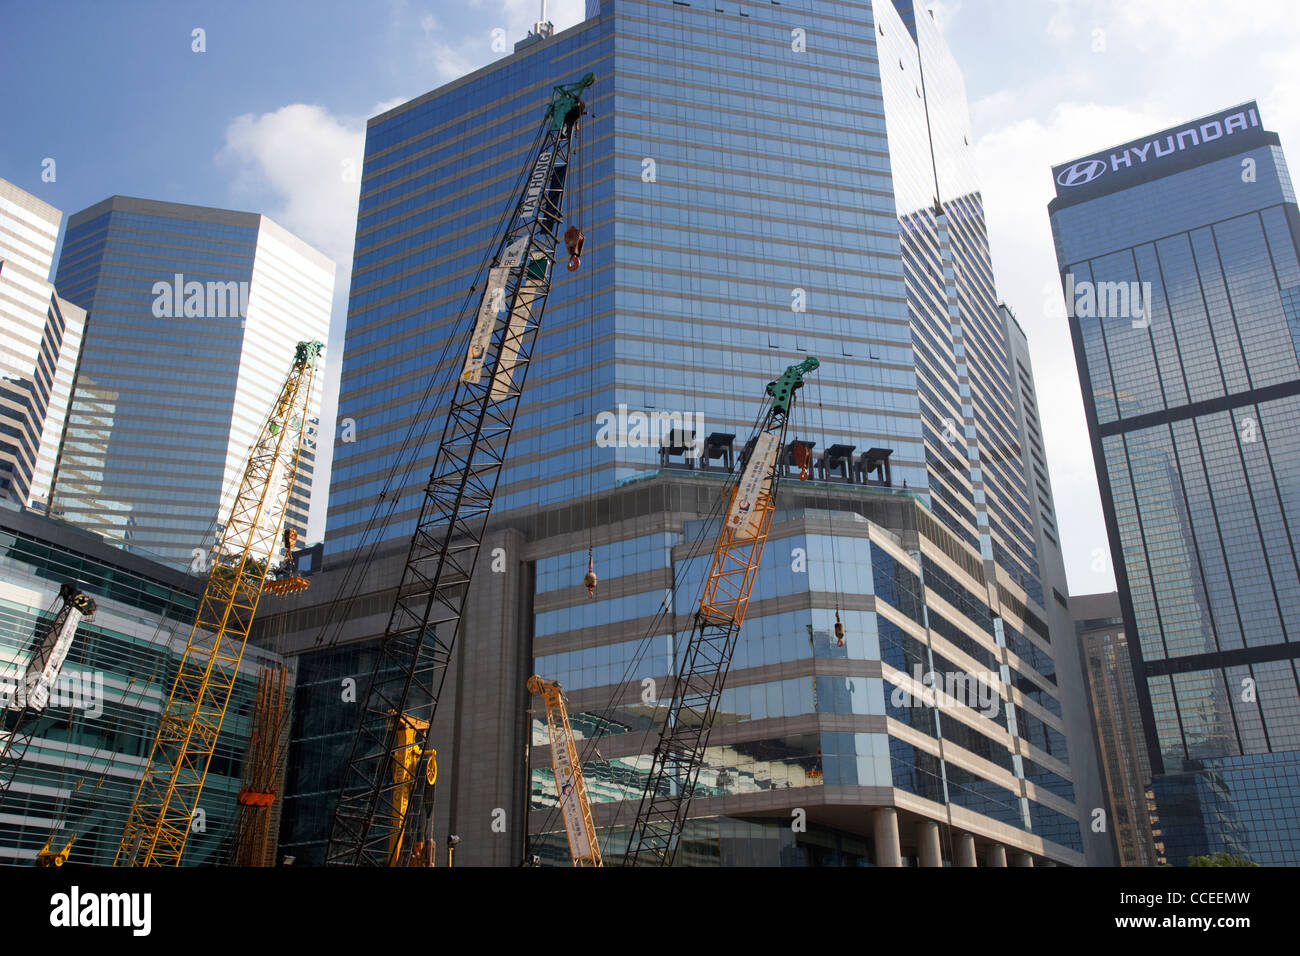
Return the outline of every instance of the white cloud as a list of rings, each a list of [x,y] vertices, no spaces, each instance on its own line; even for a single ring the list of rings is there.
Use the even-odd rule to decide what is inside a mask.
[[[470,52],[481,45],[477,43],[454,45],[445,39],[446,34],[438,20],[430,12],[421,12],[418,21],[423,38],[414,38],[416,61],[428,71],[428,75],[434,85],[443,85],[469,73],[483,65],[482,57]]]
[[[962,0],[935,0],[926,5],[940,32],[946,32],[962,9]]]
[[[232,205],[262,212],[333,259],[338,267],[327,352],[320,432],[326,436],[333,434],[364,147],[365,117],[339,117],[316,105],[292,104],[269,113],[240,115],[227,126],[224,146],[215,161],[233,175],[230,189]],[[332,461],[332,441],[320,442],[315,477],[327,489]],[[319,495],[309,520],[308,540],[318,540],[324,533],[325,495]],[[378,105],[373,112],[381,112],[402,101]]]
[[[1074,12],[1068,0],[1053,0],[1054,11],[1046,26],[1046,32],[1051,39],[1057,42],[1062,42],[1070,40],[1076,31]]]
[[[1113,588],[1108,556],[1105,571],[1094,571],[1091,557],[1098,547],[1109,554],[1073,350],[1066,319],[1047,207],[1055,191],[1049,174],[1051,165],[1170,124],[1171,117],[1147,110],[1084,104],[1063,104],[1044,122],[1026,118],[994,130],[976,142],[976,159],[981,172],[991,250],[1000,294],[1016,315],[1029,340],[1060,531],[1072,590],[1079,594]]]
[[[1138,4],[1131,0],[1106,0],[1093,4],[1133,46],[1145,52],[1194,60],[1235,47],[1233,60],[1249,55],[1249,49],[1238,46],[1243,38],[1260,38],[1271,44],[1300,35],[1300,22],[1294,0],[1253,0],[1249,5],[1231,5],[1218,0],[1144,0]],[[1085,10],[1090,4],[1079,4]]]
[[[1055,0],[1012,16],[1023,7],[1006,0],[980,9],[981,23],[966,23],[976,8],[963,11],[963,34],[954,44],[985,36],[991,42],[959,51],[974,98],[971,109],[998,288],[1029,336],[1071,589],[1081,593],[1110,587],[1109,555],[1046,207],[1054,194],[1051,166],[1253,98],[1259,99],[1261,117],[1295,156],[1300,148],[1300,82],[1294,71],[1300,59],[1300,20],[1291,1],[1266,0],[1239,8],[1209,0]],[[1097,548],[1106,554],[1104,573],[1092,570]]]
[[[233,194],[260,198],[260,209],[343,266],[350,262],[359,192],[364,141],[364,118],[338,118],[317,105],[292,104],[270,113],[241,115],[227,126],[225,145],[217,157],[218,164],[234,170]]]

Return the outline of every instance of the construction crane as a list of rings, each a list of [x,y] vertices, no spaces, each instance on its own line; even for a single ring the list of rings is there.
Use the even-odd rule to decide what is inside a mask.
[[[389,767],[408,765],[404,749],[427,750],[426,738],[437,708],[466,597],[493,502],[552,279],[570,167],[576,168],[575,134],[585,109],[581,96],[595,80],[589,72],[578,82],[555,87],[504,233],[489,262],[488,277],[455,388],[388,624],[379,645],[332,823],[326,855],[326,864],[384,866],[411,856],[406,847],[421,837],[406,821],[427,819],[422,803],[427,784],[418,774],[412,787]],[[564,234],[570,272],[579,266],[584,236],[573,226]]]
[[[818,359],[810,357],[791,367],[765,390],[772,401],[756,434],[746,446],[739,480],[733,488],[695,620],[676,675],[672,697],[624,858],[625,865],[670,865],[677,850],[763,550],[774,512],[777,487],[786,466],[786,430],[798,389],[802,387],[804,375],[819,367]],[[805,478],[808,465],[792,455]]]
[[[22,678],[16,682],[3,711],[3,736],[0,740],[0,805],[4,802],[18,769],[36,732],[37,718],[49,703],[51,690],[68,655],[80,623],[94,615],[97,605],[73,584],[65,583],[59,591],[59,606],[48,630],[32,655]]]
[[[557,797],[564,821],[572,860],[575,867],[604,865],[588,797],[580,759],[561,686],[556,682],[535,675],[527,681],[527,690],[542,697],[545,703],[548,730]]]
[[[93,804],[77,818],[66,820],[62,814],[52,822],[50,834],[42,848],[38,851],[35,862],[37,868],[61,867],[68,859],[73,845],[77,837],[77,830],[93,810]],[[61,829],[69,835],[61,848],[55,848],[55,839]],[[70,804],[73,796],[81,789],[85,782],[85,778],[81,778],[76,784],[67,798]],[[97,792],[103,787],[106,777],[101,775],[92,790]]]
[[[267,573],[278,550],[285,507],[296,480],[317,359],[324,346],[319,342],[298,343],[293,365],[247,462],[230,514],[212,556],[212,565],[178,672],[161,715],[159,727],[115,857],[114,865],[151,866],[179,865],[233,688]]]

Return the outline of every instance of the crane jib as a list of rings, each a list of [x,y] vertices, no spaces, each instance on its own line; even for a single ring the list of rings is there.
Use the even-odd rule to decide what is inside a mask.
[[[556,88],[544,120],[536,155],[529,158],[496,257],[488,263],[487,280],[446,417],[389,621],[370,666],[371,676],[364,704],[358,708],[356,731],[340,787],[326,851],[326,864],[386,866],[417,859],[418,826],[433,798],[430,788],[416,780],[407,800],[401,783],[393,781],[392,764],[397,751],[393,715],[403,715],[431,727],[451,661],[468,591],[488,522],[550,288],[570,163],[577,163],[576,125],[585,108],[579,96],[595,79],[589,73],[578,83]],[[418,731],[416,745],[425,746],[428,729]]]
[[[818,359],[810,357],[792,366],[766,388],[772,401],[732,495],[731,505],[720,532],[693,628],[682,651],[673,686],[673,692],[656,747],[624,859],[625,865],[671,865],[687,820],[735,648],[775,511],[775,495],[785,464],[782,459],[790,412],[805,374],[819,367]]]

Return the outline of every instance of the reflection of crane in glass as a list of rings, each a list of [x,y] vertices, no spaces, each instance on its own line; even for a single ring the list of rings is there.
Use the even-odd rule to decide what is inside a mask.
[[[546,706],[547,723],[558,803],[564,820],[574,867],[604,866],[588,798],[584,776],[561,686],[555,682],[534,675],[527,682],[528,691],[542,696]]]
[[[60,606],[48,631],[34,652],[22,678],[17,681],[3,711],[3,736],[0,740],[0,804],[2,804],[14,780],[18,768],[35,734],[37,724],[33,717],[39,715],[49,702],[51,691],[71,648],[78,627],[82,621],[95,613],[97,604],[71,583],[62,585],[59,595]]]
[[[674,685],[673,696],[633,827],[625,861],[627,865],[670,865],[684,827],[729,668],[774,513],[776,489],[785,467],[786,431],[796,392],[803,386],[803,376],[819,367],[818,359],[809,357],[766,387],[772,401],[755,436],[746,447],[740,478],[731,493],[730,505],[720,533],[693,630],[687,642]]]

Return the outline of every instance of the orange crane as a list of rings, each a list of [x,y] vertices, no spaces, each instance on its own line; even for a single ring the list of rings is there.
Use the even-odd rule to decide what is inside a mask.
[[[232,509],[213,555],[213,563],[178,672],[160,718],[159,727],[113,865],[179,865],[269,569],[280,548],[280,531],[287,502],[296,480],[317,359],[324,346],[319,342],[298,343],[294,363],[246,464]]]
[[[559,804],[564,821],[572,860],[575,867],[591,866],[602,867],[603,861],[588,798],[580,757],[576,746],[562,689],[558,683],[535,675],[528,680],[527,687],[530,692],[541,696],[545,703],[555,782]]]
[[[758,431],[745,448],[739,480],[733,489],[693,627],[674,684],[673,695],[633,828],[624,865],[671,865],[682,833],[729,667],[775,510],[776,489],[785,468],[786,432],[796,393],[803,383],[803,376],[819,367],[818,359],[811,357],[789,368],[765,390],[772,400]],[[807,474],[807,462],[792,454],[803,479]]]

